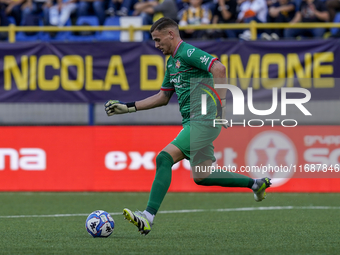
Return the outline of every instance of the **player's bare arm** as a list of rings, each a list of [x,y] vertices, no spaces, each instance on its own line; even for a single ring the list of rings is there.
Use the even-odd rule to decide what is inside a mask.
[[[134,102],[125,103],[118,100],[108,100],[105,104],[105,110],[108,116],[111,116],[117,114],[123,114],[128,113],[135,112],[138,110],[146,110],[162,106],[167,105],[172,96],[174,92],[175,91],[165,91],[161,90],[158,94],[154,95],[142,100]]]
[[[220,61],[216,60],[213,64],[210,70],[210,71],[212,74],[215,81],[215,84],[227,84],[226,73],[226,69],[225,67]],[[216,89],[216,90],[222,100],[226,98],[226,95],[227,89]]]
[[[152,96],[140,101],[138,101],[135,103],[138,110],[146,110],[162,106],[167,105],[172,96],[175,90],[167,91],[160,90],[158,94]]]
[[[226,68],[225,67],[220,61],[216,60],[213,64],[210,70],[213,76],[215,85],[216,84],[227,84],[226,72]],[[217,88],[216,91],[220,97],[221,98],[222,106],[221,117],[222,119],[226,119],[226,97],[227,89],[219,88]],[[226,128],[230,127],[229,126],[228,124],[224,124],[226,125],[222,125]]]

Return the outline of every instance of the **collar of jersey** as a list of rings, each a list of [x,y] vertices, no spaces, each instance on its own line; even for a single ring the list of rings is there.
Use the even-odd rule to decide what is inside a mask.
[[[183,40],[181,40],[177,45],[173,54],[172,53],[172,57],[175,57],[176,54],[178,49],[183,42]]]

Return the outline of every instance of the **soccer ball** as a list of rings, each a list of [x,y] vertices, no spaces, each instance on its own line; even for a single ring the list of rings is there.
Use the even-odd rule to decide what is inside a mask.
[[[107,237],[111,235],[113,231],[114,227],[114,221],[110,214],[102,210],[98,210],[93,212],[87,217],[85,224],[86,229],[91,236],[96,237]]]

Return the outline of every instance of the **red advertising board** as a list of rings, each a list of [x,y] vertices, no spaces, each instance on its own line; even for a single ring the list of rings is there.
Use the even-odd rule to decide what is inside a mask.
[[[181,126],[103,126],[87,127],[0,127],[0,176],[1,180],[0,191],[149,191],[155,174],[156,156],[166,145],[174,139],[181,130]],[[293,128],[275,127],[267,127],[255,128],[241,126],[223,129],[215,144],[215,150],[218,165],[244,171],[243,174],[249,175],[254,178],[260,177],[259,172],[252,172],[251,166],[260,167],[267,166],[265,174],[273,178],[273,187],[270,191],[285,192],[340,192],[340,135],[340,126],[298,126]],[[173,176],[170,191],[183,192],[199,192],[212,191],[216,192],[243,191],[247,190],[240,188],[204,187],[196,185],[190,176],[190,169],[188,161],[183,161],[173,167]],[[278,173],[270,166],[279,168]],[[284,167],[291,169],[287,174]]]

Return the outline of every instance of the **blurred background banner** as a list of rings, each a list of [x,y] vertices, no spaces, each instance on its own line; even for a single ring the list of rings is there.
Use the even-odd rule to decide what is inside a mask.
[[[122,101],[135,101],[152,95],[160,89],[164,76],[166,58],[154,46],[154,42],[110,42],[52,43],[26,42],[12,44],[4,43],[0,44],[0,102],[61,102],[84,103],[101,103],[112,98],[116,98]],[[340,74],[335,71],[340,69],[339,62],[335,60],[340,58],[340,45],[338,40],[313,40],[311,41],[278,41],[274,42],[262,41],[221,41],[191,42],[196,46],[211,54],[216,55],[227,68],[227,77],[237,78],[242,77],[240,80],[230,79],[231,84],[236,84],[245,92],[249,86],[254,89],[254,101],[271,100],[272,96],[271,88],[284,86],[305,88],[311,90],[312,100],[339,99],[340,87],[336,79]]]
[[[155,174],[155,162],[157,154],[181,131],[182,126],[103,126],[91,127],[87,126],[59,127],[46,127],[1,127],[0,138],[0,176],[1,180],[0,191],[149,191]],[[289,172],[270,170],[263,174],[273,178],[273,185],[272,192],[340,192],[340,143],[339,126],[302,126],[293,128],[273,127],[256,128],[244,127],[235,127],[223,130],[220,136],[215,142],[215,151],[218,165],[236,167],[243,170],[248,166],[283,166],[293,170]],[[181,192],[241,192],[249,190],[238,188],[204,187],[196,185],[190,175],[190,164],[185,160],[173,166],[173,175],[170,191]],[[243,173],[257,179],[260,173],[256,172],[245,172]],[[322,167],[320,171],[313,170],[318,168],[319,163]]]

